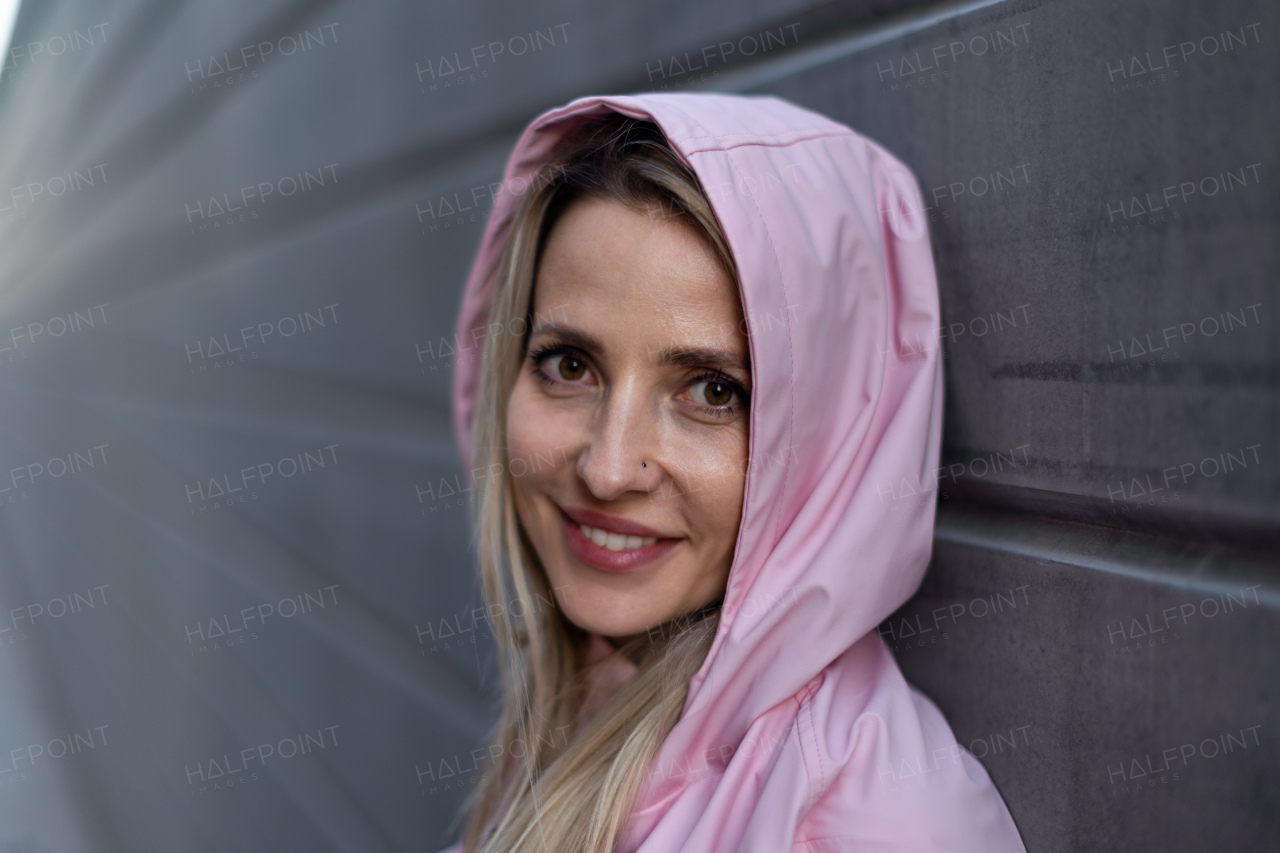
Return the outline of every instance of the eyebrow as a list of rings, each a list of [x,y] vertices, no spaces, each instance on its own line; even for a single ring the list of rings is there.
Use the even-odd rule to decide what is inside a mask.
[[[658,362],[663,365],[692,369],[706,367],[726,372],[735,369],[751,377],[750,366],[736,354],[726,349],[715,348],[667,346],[658,351]],[[605,348],[598,338],[577,329],[550,321],[531,330],[530,337],[542,334],[555,334],[566,342],[594,355],[599,355]]]

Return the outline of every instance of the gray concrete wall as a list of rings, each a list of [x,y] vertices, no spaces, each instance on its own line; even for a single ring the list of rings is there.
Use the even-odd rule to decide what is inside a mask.
[[[927,199],[947,325],[938,339],[948,365],[945,471],[939,482],[884,496],[886,513],[910,500],[941,500],[935,560],[921,594],[882,627],[909,677],[935,699],[1002,790],[1031,850],[1260,848],[1276,834],[1277,465],[1276,204],[1276,7],[1261,3],[991,3],[970,7],[892,2],[639,4],[175,3],[24,3],[0,85],[0,471],[0,700],[0,825],[0,850],[432,850],[451,838],[446,827],[471,778],[466,759],[494,715],[491,649],[473,587],[448,409],[451,334],[461,282],[484,225],[487,188],[527,119],[578,94],[697,87],[780,94],[846,122],[890,148],[917,172]],[[670,60],[770,30],[784,46],[690,70]],[[240,768],[240,750],[300,751]],[[247,467],[261,475],[236,493],[218,492]],[[438,199],[455,195],[475,207],[445,217]]]
[[[1278,10],[1258,4],[1007,3],[835,44],[741,78],[749,90],[776,93],[836,116],[901,154],[916,171],[927,199],[946,324],[939,337],[948,375],[944,468],[936,482],[883,494],[885,512],[925,498],[941,501],[935,557],[922,592],[880,628],[910,678],[940,703],[960,738],[991,772],[1032,850],[1265,848],[1280,836],[1280,774],[1276,773],[1277,572],[1280,541],[1276,297],[1275,105],[1280,68],[1267,44]]]

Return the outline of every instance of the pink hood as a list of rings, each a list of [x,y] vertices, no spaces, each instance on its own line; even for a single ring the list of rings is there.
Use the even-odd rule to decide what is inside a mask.
[[[961,748],[937,707],[906,683],[875,627],[915,592],[930,559],[943,408],[943,380],[938,348],[939,300],[923,205],[913,173],[877,144],[834,121],[775,98],[686,93],[583,98],[537,117],[516,144],[464,294],[457,332],[460,341],[485,324],[491,283],[484,277],[501,245],[521,190],[578,118],[611,110],[656,122],[698,177],[725,232],[739,272],[753,371],[749,469],[741,525],[717,636],[636,803],[620,852],[806,850],[1023,851],[1010,815],[979,762]],[[470,459],[469,431],[480,363],[459,358],[454,387],[455,424],[464,459]]]

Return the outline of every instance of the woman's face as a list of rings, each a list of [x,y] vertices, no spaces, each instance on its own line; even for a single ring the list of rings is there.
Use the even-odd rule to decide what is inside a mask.
[[[699,233],[680,220],[636,212],[618,203],[585,197],[570,204],[551,231],[536,277],[529,347],[509,399],[507,422],[508,449],[517,512],[567,618],[579,627],[615,639],[643,633],[723,596],[741,518],[748,447],[750,361],[737,289]]]

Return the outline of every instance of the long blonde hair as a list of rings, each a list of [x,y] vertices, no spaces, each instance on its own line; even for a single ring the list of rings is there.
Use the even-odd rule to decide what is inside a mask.
[[[738,280],[724,235],[692,171],[672,150],[657,125],[614,113],[581,122],[530,184],[513,219],[496,267],[490,314],[490,328],[511,328],[513,319],[524,319],[525,335],[495,334],[486,338],[472,433],[472,470],[501,473],[485,480],[479,491],[474,529],[484,596],[491,614],[501,673],[503,712],[490,741],[491,766],[467,799],[460,816],[469,815],[463,838],[463,853],[568,853],[612,853],[660,745],[680,717],[691,680],[706,658],[719,622],[719,601],[626,640],[616,652],[638,667],[632,676],[571,740],[562,733],[577,728],[586,693],[586,632],[571,623],[557,606],[544,570],[521,525],[514,504],[505,430],[507,403],[525,354],[536,270],[542,248],[560,213],[577,197],[591,196],[621,203],[636,211],[682,218],[704,236],[733,282]]]

